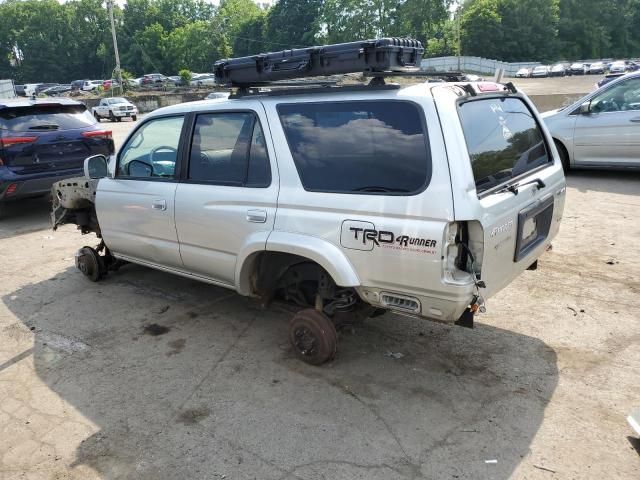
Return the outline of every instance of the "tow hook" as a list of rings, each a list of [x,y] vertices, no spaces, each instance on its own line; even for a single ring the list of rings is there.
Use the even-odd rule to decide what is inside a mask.
[[[486,309],[484,300],[482,296],[478,295],[475,301],[470,307],[470,308],[474,314],[475,313],[479,311],[481,313],[486,313]]]
[[[474,319],[476,312],[485,313],[486,309],[483,297],[477,294],[474,298],[469,307],[467,307],[460,317],[454,324],[460,326],[467,328],[474,328]]]

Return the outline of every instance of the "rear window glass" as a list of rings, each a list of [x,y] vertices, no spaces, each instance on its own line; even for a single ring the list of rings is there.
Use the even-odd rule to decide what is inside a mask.
[[[424,130],[422,116],[417,105],[404,101],[349,101],[344,102],[289,104],[278,105],[278,111],[302,184],[306,190],[345,193],[373,193],[412,194],[423,190],[431,178],[431,162],[426,134]]]
[[[547,164],[550,160],[542,133],[532,113],[519,98],[493,98],[463,103],[460,107],[460,117],[471,161],[477,192],[481,193],[540,166]]]
[[[71,105],[39,106],[34,106],[11,108],[0,110],[0,128],[14,132],[37,131],[62,130],[76,129],[81,128],[95,124],[96,122],[92,115],[87,111],[85,106],[81,105]]]

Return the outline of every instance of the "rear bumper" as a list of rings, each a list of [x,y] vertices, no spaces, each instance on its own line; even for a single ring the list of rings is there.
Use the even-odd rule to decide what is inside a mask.
[[[433,291],[428,294],[421,293],[417,294],[406,292],[400,292],[382,288],[365,286],[356,288],[361,299],[370,305],[391,310],[400,313],[437,321],[453,323],[458,320],[467,307],[472,303],[475,293],[474,283],[456,285],[448,285],[446,291]],[[415,309],[397,307],[385,302],[385,297],[396,297],[415,302]]]
[[[0,202],[18,200],[18,199],[37,196],[49,193],[53,183],[71,177],[77,177],[83,175],[83,168],[78,168],[62,170],[53,172],[43,172],[31,174],[18,175],[5,168],[0,170]],[[11,188],[13,194],[6,191],[14,184],[17,186]]]

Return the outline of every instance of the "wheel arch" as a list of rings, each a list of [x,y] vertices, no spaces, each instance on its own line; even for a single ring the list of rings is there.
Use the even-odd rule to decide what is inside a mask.
[[[266,238],[252,238],[243,248],[238,256],[235,274],[237,292],[243,295],[252,295],[252,277],[256,269],[260,256],[272,253],[293,255],[317,264],[327,272],[338,286],[345,287],[355,287],[360,285],[360,280],[352,265],[342,251],[333,244],[323,239],[306,235],[286,232],[273,232]]]
[[[567,171],[571,168],[571,163],[569,151],[564,140],[557,137],[552,137],[557,150],[560,156],[564,170]]]

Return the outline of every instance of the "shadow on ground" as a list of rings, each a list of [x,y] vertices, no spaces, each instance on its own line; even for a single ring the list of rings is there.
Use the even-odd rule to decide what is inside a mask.
[[[50,222],[51,202],[49,197],[39,197],[11,202],[7,202],[0,217],[0,239],[39,230],[50,228],[51,224]]]
[[[640,171],[635,170],[623,171],[599,170],[572,170],[567,175],[567,185],[577,189],[581,192],[586,192],[591,191],[612,193],[626,195],[636,196],[640,195]]]
[[[287,345],[288,314],[274,307],[262,312],[252,301],[228,291],[129,264],[97,285],[89,283],[72,267],[45,281],[28,285],[2,298],[6,306],[35,333],[34,362],[38,375],[58,395],[101,429],[78,446],[76,463],[91,466],[105,478],[143,478],[154,479],[199,478],[398,479],[413,478],[508,479],[528,451],[558,380],[555,352],[539,340],[481,324],[474,331],[390,315],[371,320],[353,334],[341,333],[338,359],[318,369],[295,360]],[[402,358],[384,356],[387,352],[403,354]]]

